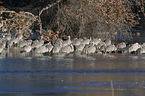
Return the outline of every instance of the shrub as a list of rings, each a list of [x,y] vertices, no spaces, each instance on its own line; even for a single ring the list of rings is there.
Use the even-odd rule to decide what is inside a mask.
[[[116,36],[124,37],[129,36],[130,28],[131,28],[137,24],[138,24],[138,21],[139,17],[137,17],[135,9],[131,6],[139,6],[138,11],[140,11],[144,14],[144,4],[143,0],[64,0],[68,2],[66,4],[62,3],[63,0],[58,0],[53,3],[46,6],[40,10],[39,14],[35,15],[29,12],[20,11],[19,13],[15,12],[16,11],[11,11],[3,7],[0,8],[0,21],[4,21],[4,26],[0,29],[7,32],[13,31],[17,33],[19,32],[19,29],[22,29],[24,33],[24,36],[27,37],[32,33],[32,29],[36,28],[34,26],[38,25],[39,26],[38,31],[44,38],[45,39],[50,40],[54,39],[54,40],[59,37],[65,37],[66,35],[70,35],[73,37],[84,37],[82,36],[91,37],[112,38]],[[42,14],[47,16],[47,13],[51,14],[53,10],[49,11],[50,8],[54,9],[51,7],[56,7],[54,8],[55,14],[51,17],[53,18],[48,18],[49,22],[49,24],[47,28],[46,26],[44,31],[44,21]],[[46,10],[48,11],[44,14],[42,13]],[[51,30],[49,29],[53,29],[53,31]]]
[[[56,20],[61,32],[65,34],[70,34],[75,37],[87,36],[98,37],[107,38],[116,35],[124,35],[128,36],[129,34],[130,28],[136,24],[138,24],[138,22],[134,19],[135,15],[131,10],[132,2],[128,0],[70,0],[66,6],[59,7],[58,9],[57,18]]]

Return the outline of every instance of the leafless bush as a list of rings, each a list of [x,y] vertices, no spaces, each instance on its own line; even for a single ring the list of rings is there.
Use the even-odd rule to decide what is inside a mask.
[[[3,27],[2,25],[1,30],[4,32],[2,33],[9,33],[9,35],[11,31],[15,32],[17,34],[19,31],[20,28],[22,30],[25,37],[29,37],[27,36],[32,33],[31,28],[30,28],[35,21],[36,19],[37,21],[37,17],[32,14],[33,13],[25,12],[21,11],[18,13],[14,11],[11,11],[3,7],[0,7],[0,18],[1,24],[3,24]]]
[[[130,30],[129,29],[133,26],[138,23],[135,19],[134,20],[135,14],[131,11],[132,2],[128,0],[70,0],[67,5],[68,6],[59,7],[58,10],[57,19],[56,19],[58,27],[62,34],[69,34],[73,36],[74,37],[88,36],[97,37],[101,37],[103,38],[110,37],[113,35],[124,35],[128,36],[130,34],[128,34]]]
[[[84,37],[82,36],[91,37],[111,38],[115,38],[115,36],[118,36],[123,37],[123,39],[130,35],[129,32],[131,27],[132,27],[139,23],[138,20],[140,20],[141,16],[140,12],[144,17],[144,12],[145,12],[144,8],[144,4],[145,4],[144,0],[67,0],[67,3],[63,4],[62,1],[64,0],[56,0],[53,4],[49,4],[40,10],[39,14],[35,15],[29,12],[22,12],[16,13],[15,11],[11,11],[3,9],[0,10],[1,14],[0,13],[1,16],[0,21],[5,20],[7,25],[8,23],[9,25],[10,26],[5,25],[2,29],[3,30],[6,26],[8,29],[8,31],[13,30],[18,33],[18,27],[22,28],[26,28],[24,29],[27,30],[25,34],[26,36],[32,32],[31,27],[37,20],[39,27],[39,31],[41,35],[45,37],[45,39],[50,40],[54,40],[59,37],[65,37],[66,35],[70,35],[73,37]],[[56,14],[50,16],[52,17],[47,19],[49,19],[49,25],[48,25],[44,27],[44,25],[46,21],[42,14],[44,15],[51,14],[51,11],[48,11],[55,6],[54,10]],[[137,11],[131,6],[136,6]],[[43,13],[46,12],[45,14]],[[135,13],[138,12],[140,13]]]

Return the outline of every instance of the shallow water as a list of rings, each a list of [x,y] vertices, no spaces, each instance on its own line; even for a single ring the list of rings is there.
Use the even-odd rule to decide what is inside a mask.
[[[110,55],[108,54],[98,54],[96,53],[91,55],[87,55],[71,54],[64,57],[63,55],[51,56],[47,54],[31,54],[20,53],[18,49],[13,49],[8,52],[3,52],[0,56],[0,96],[4,95],[5,96],[26,96],[24,95],[33,96],[44,96],[42,95],[49,96],[145,96],[145,54],[140,55],[126,54],[119,54],[115,53]]]

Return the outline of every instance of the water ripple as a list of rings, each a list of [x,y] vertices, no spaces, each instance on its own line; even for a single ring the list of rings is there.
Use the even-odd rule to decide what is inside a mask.
[[[87,70],[81,69],[75,70],[67,69],[65,70],[3,70],[5,71],[1,70],[0,73],[0,74],[15,73],[81,73],[79,74],[84,73],[89,73],[87,74],[92,73],[112,73],[110,74],[115,73],[145,73],[145,69],[97,69],[93,70],[91,69],[89,70],[85,69]]]

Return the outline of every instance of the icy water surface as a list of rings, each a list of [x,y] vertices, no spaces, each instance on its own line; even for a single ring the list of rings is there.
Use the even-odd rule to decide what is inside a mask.
[[[110,55],[104,54],[82,55],[78,55],[71,54],[65,57],[61,56],[48,56],[48,54],[44,55],[34,55],[19,53],[12,51],[12,53],[2,53],[0,56],[0,96],[57,96],[145,96],[145,54],[140,55],[126,54],[112,54]]]

